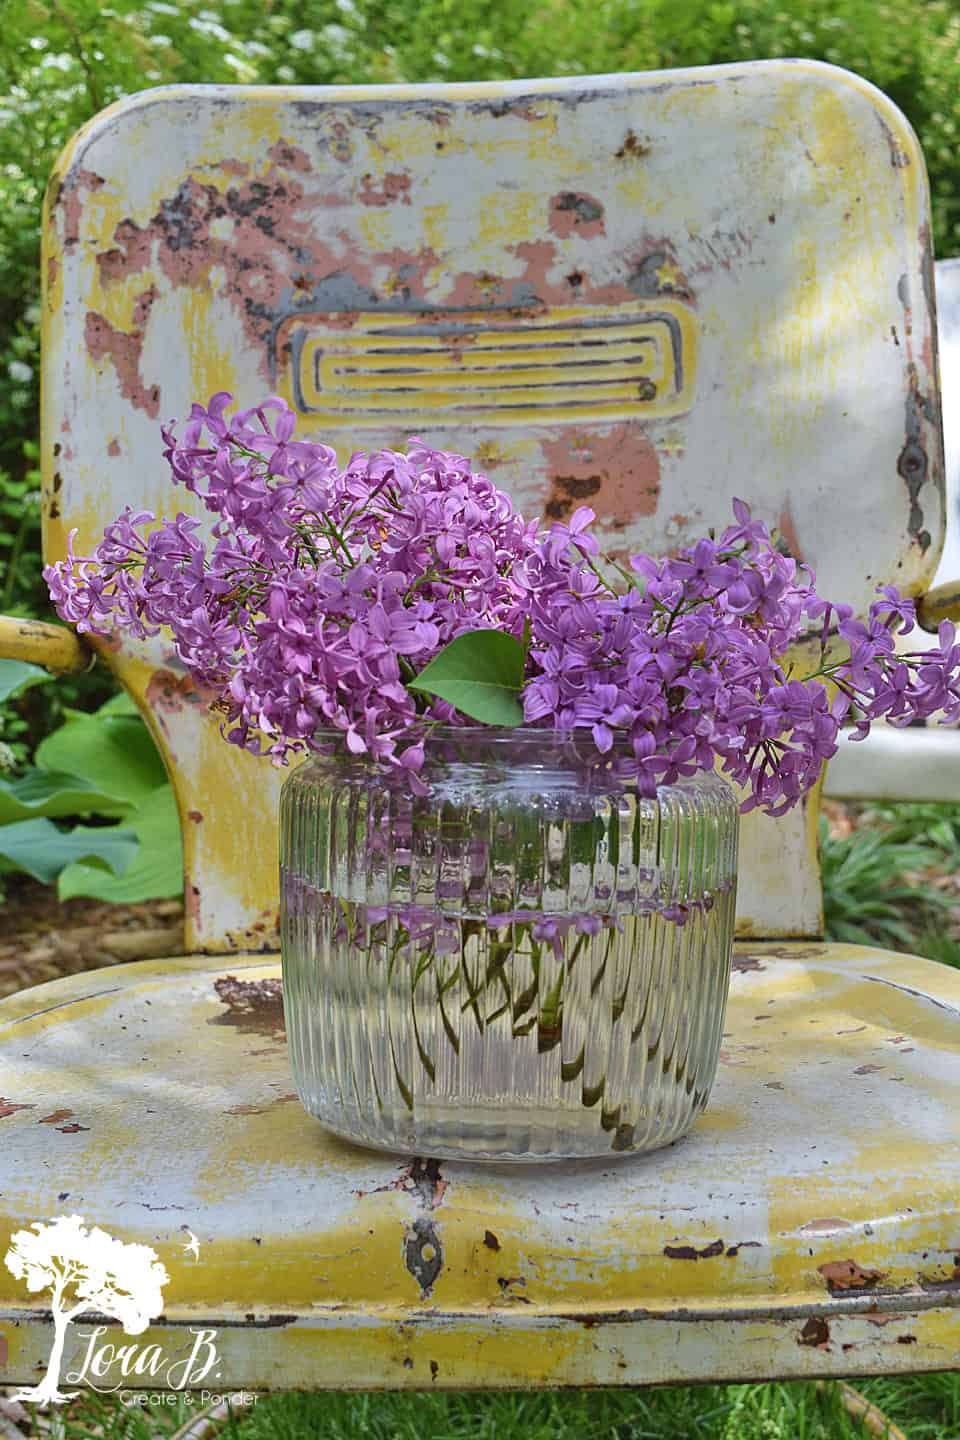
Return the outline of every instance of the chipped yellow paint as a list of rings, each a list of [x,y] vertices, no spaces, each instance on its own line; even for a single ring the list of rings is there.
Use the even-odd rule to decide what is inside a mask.
[[[444,202],[425,205],[421,210],[419,220],[425,245],[437,254],[442,253],[448,244],[451,202]]]
[[[0,1094],[22,1109],[0,1115],[0,1252],[14,1229],[59,1212],[58,1194],[81,1197],[85,1216],[119,1238],[153,1245],[169,1273],[164,1315],[140,1340],[174,1350],[189,1325],[215,1327],[226,1386],[521,1386],[865,1373],[950,1366],[960,1344],[960,1288],[954,1275],[960,1172],[960,1128],[953,1091],[960,1050],[960,974],[926,961],[855,946],[750,944],[737,950],[720,1075],[710,1109],[684,1141],[651,1155],[589,1165],[493,1167],[416,1162],[355,1148],[326,1134],[294,1100],[277,1001],[253,988],[242,1011],[219,999],[213,981],[229,972],[252,988],[278,977],[275,958],[240,956],[148,962],[73,976],[0,1001]],[[43,1305],[0,1266],[0,1384],[27,1379],[50,1345]],[[437,1262],[431,1285],[422,1288],[409,1247],[428,1241]],[[37,1121],[67,1107],[82,1130],[67,1134]],[[184,1255],[184,1225],[200,1240],[199,1261]],[[95,1062],[102,1045],[109,1047],[110,1066]]]
[[[530,191],[504,195],[498,207],[482,208],[476,217],[477,240],[480,246],[491,246],[498,257],[502,249],[504,236],[509,235],[513,243],[534,241],[541,238],[542,217],[540,211],[539,196]]]
[[[217,328],[217,296],[213,288],[205,290],[195,287],[179,292],[176,310],[189,357],[190,370],[197,395],[206,399],[223,389],[236,393],[242,388],[242,374],[237,362],[236,338]],[[166,496],[158,507],[157,513],[164,513]]]
[[[390,215],[378,210],[369,210],[358,218],[357,223],[358,230],[369,250],[374,252],[391,250],[391,234],[393,223]]]

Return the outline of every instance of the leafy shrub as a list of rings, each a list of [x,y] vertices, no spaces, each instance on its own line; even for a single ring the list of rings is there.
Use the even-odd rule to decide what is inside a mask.
[[[93,714],[69,710],[64,723],[38,745],[34,764],[0,779],[0,874],[21,871],[46,884],[56,883],[60,900],[81,896],[126,903],[179,894],[182,884],[180,832],[174,797],[159,756],[142,720],[126,695],[116,695]],[[0,697],[14,695],[47,679],[45,672],[19,662],[0,660]]]
[[[830,939],[857,944],[876,944],[923,954],[950,964],[960,963],[960,948],[947,932],[947,921],[956,911],[956,896],[935,884],[936,876],[956,871],[960,845],[960,807],[898,804],[867,811],[859,819],[869,822],[846,836],[832,836],[826,818],[820,820],[820,850],[824,896],[825,935]]]

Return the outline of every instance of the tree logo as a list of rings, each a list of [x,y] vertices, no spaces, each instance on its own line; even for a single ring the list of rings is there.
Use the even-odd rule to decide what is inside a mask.
[[[59,1383],[67,1327],[81,1312],[95,1310],[119,1321],[128,1335],[140,1334],[163,1309],[162,1289],[170,1277],[153,1249],[146,1245],[122,1242],[98,1227],[87,1228],[83,1216],[71,1215],[32,1224],[31,1228],[15,1232],[4,1258],[6,1266],[16,1279],[24,1279],[31,1294],[51,1289],[54,1340],[46,1373],[38,1385],[18,1392],[16,1399],[41,1404],[58,1403],[70,1399],[78,1392],[61,1393]]]

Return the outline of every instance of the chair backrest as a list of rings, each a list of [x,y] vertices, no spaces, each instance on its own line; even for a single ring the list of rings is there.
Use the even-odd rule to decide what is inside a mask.
[[[922,591],[936,566],[943,530],[942,466],[927,185],[918,144],[900,112],[876,90],[850,73],[810,62],[768,62],[697,70],[469,86],[267,89],[188,87],[147,91],[102,113],[68,147],[50,187],[46,226],[44,465],[46,557],[61,557],[71,526],[85,549],[125,502],[170,514],[190,498],[169,488],[157,425],[222,388],[246,402],[280,391],[338,452],[402,443],[411,433],[471,455],[530,512],[562,517],[587,500],[600,515],[610,549],[668,551],[728,520],[732,496],[743,496],[819,574],[826,592],[864,609],[881,581]],[[223,743],[167,644],[120,641],[101,650],[148,717],[178,790],[185,844],[188,945],[200,949],[254,948],[275,942],[277,771]],[[745,825],[740,932],[765,936],[816,935],[821,921],[813,804],[781,821]]]

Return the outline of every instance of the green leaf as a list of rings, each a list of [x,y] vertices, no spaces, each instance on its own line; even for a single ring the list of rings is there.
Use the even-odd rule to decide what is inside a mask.
[[[36,752],[36,763],[42,769],[81,776],[104,795],[129,805],[138,806],[167,779],[163,763],[146,726],[140,718],[126,715],[87,715],[71,719],[41,743]]]
[[[31,768],[23,776],[11,781],[0,781],[0,826],[36,817],[61,817],[95,814],[121,818],[130,808],[128,804],[103,794],[99,788],[84,778],[59,772]]]
[[[131,830],[114,827],[92,828],[79,826],[68,832],[61,831],[48,819],[38,818],[0,827],[0,858],[44,884],[51,884],[63,870],[74,862],[85,861],[92,874],[104,875],[104,868],[121,876],[137,855],[137,837]]]
[[[63,901],[80,895],[114,903],[134,904],[145,900],[180,896],[183,890],[183,865],[180,823],[172,787],[166,784],[147,798],[139,808],[128,815],[123,827],[133,832],[139,841],[139,847],[134,858],[122,875],[112,876],[82,862],[69,865],[60,875],[58,883],[58,898]]]
[[[10,659],[0,659],[0,702],[5,701],[29,687],[52,679],[50,673],[38,666],[26,662]]]
[[[97,716],[118,715],[139,716],[139,712],[135,703],[126,691],[120,690],[101,705],[95,713]]]
[[[408,684],[408,688],[425,692],[447,702],[467,716],[487,724],[514,727],[523,724],[523,709],[520,701],[525,658],[524,647],[514,636],[498,630],[478,630],[460,636],[452,641]]]

